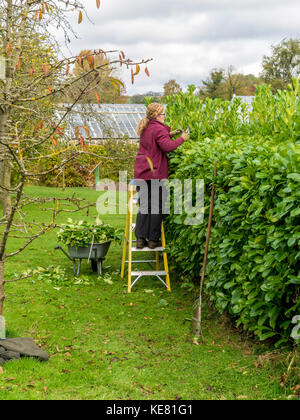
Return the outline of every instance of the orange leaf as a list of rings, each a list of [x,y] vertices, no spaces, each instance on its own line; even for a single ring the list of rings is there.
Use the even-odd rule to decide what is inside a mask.
[[[51,138],[53,142],[54,147],[57,147],[58,141],[57,143],[57,139],[53,136],[51,136]]]
[[[96,0],[96,5],[99,10],[100,7],[100,0]]]
[[[56,130],[56,132],[60,135],[64,135],[64,132],[63,132],[61,127],[58,126]]]
[[[90,131],[88,126],[85,126],[83,127],[89,137],[90,137]]]
[[[43,15],[42,9],[39,9],[39,20],[43,19],[42,18],[42,13]]]
[[[80,144],[82,148],[84,144],[84,139],[82,135],[80,135]]]
[[[123,51],[121,51],[122,58],[125,59],[125,55]]]
[[[16,66],[16,69],[19,70],[20,70],[21,66],[21,60],[19,55],[18,58]]]
[[[98,106],[100,109],[100,98],[98,94],[99,93],[95,93],[97,101]]]
[[[131,70],[131,79],[133,85],[134,83],[134,73],[132,69]]]
[[[51,95],[52,92],[52,88],[50,87],[48,87],[48,90]]]
[[[31,66],[29,73],[31,77],[34,73],[34,68]]]
[[[42,71],[44,71],[46,78],[49,74],[49,65],[46,63],[44,63],[42,67]]]
[[[89,65],[91,69],[94,68],[94,55],[92,54],[87,54],[87,59],[89,63]]]
[[[146,156],[146,158],[148,162],[151,172],[154,172],[154,168],[152,160],[151,161],[150,157]]]
[[[12,52],[12,45],[10,42],[7,46],[6,52],[7,56],[11,56]]]
[[[150,76],[150,74],[148,69],[146,66],[145,71],[146,74],[149,78]]]
[[[79,11],[78,19],[78,23],[79,25],[82,21],[82,11]]]
[[[136,64],[136,70],[134,74],[135,77],[140,71],[140,67],[139,64]]]
[[[37,131],[40,130],[43,126],[44,122],[45,121],[41,120],[37,123],[35,130]]]

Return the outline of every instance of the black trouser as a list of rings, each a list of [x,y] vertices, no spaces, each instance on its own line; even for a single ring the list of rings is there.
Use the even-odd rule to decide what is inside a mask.
[[[147,180],[147,191],[145,191],[145,188],[141,188],[137,185],[137,190],[139,193],[139,200],[140,208],[136,220],[135,234],[137,239],[142,238],[153,241],[159,241],[161,236],[161,226],[163,215],[163,208],[166,196],[166,191],[165,187],[160,184],[159,189],[159,193],[155,194],[151,194],[151,180]],[[152,180],[152,183],[157,186],[157,180]]]

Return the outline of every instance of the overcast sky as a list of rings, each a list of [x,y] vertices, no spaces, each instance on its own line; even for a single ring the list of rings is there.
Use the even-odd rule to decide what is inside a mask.
[[[136,78],[135,85],[131,84],[129,72],[124,70],[119,76],[125,81],[128,95],[150,91],[163,91],[163,84],[173,78],[185,89],[189,84],[201,85],[202,80],[206,79],[211,68],[226,68],[232,64],[238,72],[260,75],[262,56],[271,54],[270,46],[279,43],[283,38],[300,37],[300,0],[102,0],[100,9],[96,9],[96,0],[83,0],[92,23],[85,17],[79,26],[75,14],[70,20],[78,35],[78,39],[72,38],[71,51],[77,55],[81,49],[122,49],[131,60],[154,58],[148,66],[151,75],[149,79],[143,71]]]

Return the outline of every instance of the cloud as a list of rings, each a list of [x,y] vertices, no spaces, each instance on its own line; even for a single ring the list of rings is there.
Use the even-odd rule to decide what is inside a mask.
[[[71,48],[76,55],[81,49],[123,49],[132,60],[151,58],[155,59],[148,66],[152,75],[150,79],[145,76],[139,76],[134,86],[131,85],[130,78],[126,73],[122,73],[129,93],[151,90],[162,90],[163,83],[173,78],[186,87],[190,83],[198,84],[207,77],[211,68],[218,67],[226,68],[232,64],[240,71],[259,73],[262,56],[270,53],[270,46],[277,43],[285,37],[297,37],[299,30],[298,18],[300,9],[299,0],[138,0],[102,0],[100,11],[96,10],[95,0],[86,0],[87,11],[94,22],[94,26],[85,18],[81,25],[77,25],[75,16],[70,20],[80,37],[72,41]]]

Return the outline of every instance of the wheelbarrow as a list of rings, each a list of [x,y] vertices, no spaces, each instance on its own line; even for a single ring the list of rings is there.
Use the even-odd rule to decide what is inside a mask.
[[[81,259],[87,259],[91,261],[92,270],[100,275],[102,274],[102,264],[109,249],[111,241],[103,243],[96,243],[90,244],[85,247],[80,247],[76,248],[68,245],[69,254],[60,246],[55,247],[55,250],[60,249],[73,263],[73,272],[74,276],[79,276],[81,264]],[[77,268],[76,265],[76,260],[78,260]]]

